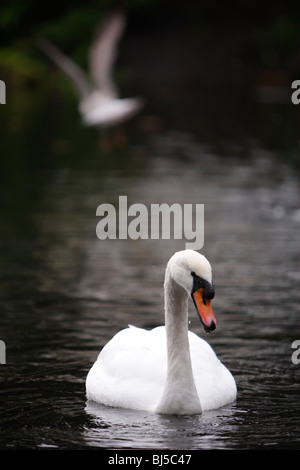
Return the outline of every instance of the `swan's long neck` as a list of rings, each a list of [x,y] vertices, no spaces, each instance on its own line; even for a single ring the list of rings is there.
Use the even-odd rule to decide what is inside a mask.
[[[167,377],[164,391],[158,406],[157,411],[161,413],[172,414],[186,414],[199,413],[202,411],[193,376],[188,336],[188,296],[185,290],[174,281],[171,276],[168,268],[167,268],[165,280],[165,321],[167,340]]]

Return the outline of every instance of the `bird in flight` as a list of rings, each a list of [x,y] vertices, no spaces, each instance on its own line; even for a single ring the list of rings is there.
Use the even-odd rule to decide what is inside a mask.
[[[118,91],[113,79],[113,70],[117,53],[117,47],[125,28],[126,19],[124,11],[119,8],[110,12],[95,32],[95,37],[89,52],[89,70],[92,81],[90,80],[87,73],[49,41],[43,38],[38,41],[40,47],[64,73],[70,77],[77,91],[79,99],[79,111],[82,117],[83,123],[88,126],[97,126],[100,128],[114,127],[128,120],[137,114],[142,108],[144,103],[142,99],[138,97],[122,98],[119,97]]]

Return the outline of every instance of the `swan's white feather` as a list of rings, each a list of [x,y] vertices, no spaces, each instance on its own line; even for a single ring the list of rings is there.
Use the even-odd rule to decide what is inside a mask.
[[[209,344],[195,334],[188,331],[188,295],[192,292],[194,275],[211,282],[211,268],[209,262],[203,255],[191,250],[184,250],[174,254],[168,263],[165,276],[165,326],[158,327],[149,331],[131,326],[117,333],[104,347],[88,374],[86,381],[87,398],[109,406],[151,411],[170,414],[193,414],[212,409],[218,408],[235,400],[237,391],[235,381],[228,369],[222,364]]]
[[[150,331],[134,327],[130,327],[117,333],[103,348],[87,377],[86,385],[88,398],[107,405],[127,408],[153,411],[162,393],[165,380],[167,363],[166,354],[165,331],[164,327],[158,327]],[[159,367],[154,365],[159,363]]]
[[[156,407],[163,392],[166,379],[167,359],[166,330],[164,326],[157,327],[149,331],[139,328],[131,326],[119,332],[105,345],[87,376],[87,398],[111,406],[142,410],[155,411]],[[206,341],[189,330],[189,339],[192,364],[195,382],[203,411],[218,408],[233,401],[236,396],[236,387],[235,382],[230,372],[219,360],[211,347]]]

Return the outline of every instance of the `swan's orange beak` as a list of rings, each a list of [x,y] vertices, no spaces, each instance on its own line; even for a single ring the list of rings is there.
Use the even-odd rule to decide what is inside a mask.
[[[201,321],[206,332],[212,332],[216,327],[217,322],[212,309],[211,305],[211,301],[203,298],[204,288],[201,288],[192,293],[192,297]]]

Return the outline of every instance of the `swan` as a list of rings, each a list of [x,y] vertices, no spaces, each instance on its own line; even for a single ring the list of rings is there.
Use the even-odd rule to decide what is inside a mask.
[[[90,83],[85,73],[81,68],[49,41],[43,38],[39,38],[38,45],[63,72],[72,80],[79,95],[79,110],[84,124],[88,126],[96,125],[105,128],[117,125],[129,119],[139,112],[143,105],[143,100],[137,97],[131,98],[119,98],[116,86],[112,78],[112,71],[116,53],[116,47],[125,27],[125,16],[122,8],[114,8],[107,16],[96,32],[95,38],[90,49],[89,57],[90,71],[94,84]]]
[[[164,286],[165,326],[159,326],[149,331],[141,328],[131,326],[118,332],[104,347],[88,373],[86,380],[86,395],[88,400],[104,404],[108,406],[150,411],[163,414],[197,414],[207,410],[216,409],[232,402],[236,399],[237,389],[235,381],[229,370],[222,364],[209,344],[188,329],[188,298],[191,296],[205,331],[209,332],[215,330],[217,322],[211,307],[211,300],[214,296],[211,265],[205,256],[193,250],[188,249],[174,253],[166,266]]]

